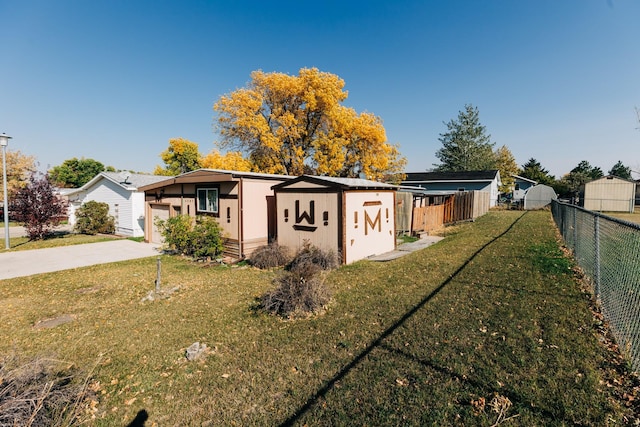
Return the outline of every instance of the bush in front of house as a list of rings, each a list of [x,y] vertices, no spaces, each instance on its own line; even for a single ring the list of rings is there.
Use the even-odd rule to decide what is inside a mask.
[[[222,231],[217,221],[213,217],[207,216],[197,216],[195,224],[191,233],[191,246],[193,253],[189,255],[199,259],[210,258],[214,259],[218,257],[223,253],[223,244]]]
[[[258,247],[251,255],[248,260],[249,263],[254,266],[261,269],[266,269],[278,267],[286,265],[291,259],[288,247],[278,245],[277,243],[271,243],[271,244]]]
[[[76,223],[73,229],[78,233],[90,235],[101,234],[113,234],[115,231],[115,220],[113,216],[109,215],[109,206],[107,203],[94,201],[88,201],[79,208],[76,213]]]
[[[157,219],[156,224],[164,239],[164,243],[167,248],[181,254],[193,257],[197,259],[215,258],[222,254],[223,250],[223,244],[222,231],[217,221],[213,217],[207,216],[200,216],[196,217],[195,221],[188,215],[178,215],[165,220]]]
[[[331,292],[325,281],[326,271],[340,266],[337,255],[331,251],[325,251],[307,243],[287,266],[286,270],[274,280],[275,288],[264,295],[260,299],[261,307],[268,312],[290,318],[308,315],[319,311],[328,304],[331,298]]]

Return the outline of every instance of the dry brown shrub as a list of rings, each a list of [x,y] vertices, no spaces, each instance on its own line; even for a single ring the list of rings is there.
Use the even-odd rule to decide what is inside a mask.
[[[40,357],[26,362],[15,355],[0,358],[0,426],[51,426],[74,425],[80,423],[86,401],[89,400],[87,386],[78,377],[79,371],[69,363],[49,358]]]
[[[338,253],[332,250],[324,250],[313,245],[306,241],[302,248],[288,265],[288,269],[293,271],[301,266],[306,269],[308,264],[312,264],[316,265],[323,270],[330,270],[338,268],[341,264],[341,259]]]
[[[290,261],[291,257],[287,247],[281,246],[276,243],[262,246],[257,248],[251,255],[248,260],[249,263],[254,266],[261,269],[268,269],[286,265]]]
[[[261,305],[266,311],[286,317],[296,317],[303,316],[319,311],[330,301],[331,295],[327,286],[325,285],[323,275],[317,273],[307,277],[304,272],[300,270],[283,272],[283,274],[274,280],[276,288],[262,296],[261,301]],[[312,271],[312,267],[304,271]]]

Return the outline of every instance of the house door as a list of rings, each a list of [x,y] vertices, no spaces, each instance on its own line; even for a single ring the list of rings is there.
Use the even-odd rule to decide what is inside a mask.
[[[159,229],[156,224],[156,219],[158,218],[165,221],[169,218],[170,207],[167,205],[151,204],[151,217],[152,225],[151,223],[152,234],[151,238],[150,243],[163,243],[163,239]]]
[[[276,241],[277,237],[277,220],[276,201],[275,196],[266,196],[267,204],[267,215],[268,235],[268,239],[269,243]]]

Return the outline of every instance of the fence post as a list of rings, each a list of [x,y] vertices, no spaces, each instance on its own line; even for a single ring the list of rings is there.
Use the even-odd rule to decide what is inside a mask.
[[[577,208],[573,207],[572,206],[573,218],[573,248],[574,254],[576,253],[577,243]]]
[[[594,279],[595,291],[596,300],[600,298],[600,235],[600,217],[596,214],[594,217],[594,221],[595,225],[594,230],[595,253],[594,257],[595,257]]]

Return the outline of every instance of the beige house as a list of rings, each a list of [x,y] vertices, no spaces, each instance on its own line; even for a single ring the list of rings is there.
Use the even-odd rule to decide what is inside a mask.
[[[613,176],[607,176],[602,178],[586,183],[584,189],[584,208],[588,210],[606,212],[628,212],[633,213],[636,188],[636,182]]]
[[[394,250],[396,245],[395,228],[395,197],[397,186],[361,179],[322,177],[304,175],[273,186],[277,208],[277,240],[279,245],[288,247],[295,251],[299,249],[307,242],[325,250],[334,250],[340,253],[343,263],[347,264],[371,256]]]
[[[162,243],[162,237],[155,224],[155,218],[165,219],[180,214],[186,214],[194,217],[198,215],[211,215],[217,219],[222,229],[225,240],[225,255],[238,259],[246,258],[258,247],[267,244],[275,238],[276,232],[275,209],[275,198],[271,186],[290,180],[290,176],[210,169],[201,169],[183,174],[140,188],[145,194],[145,240],[154,243]]]

